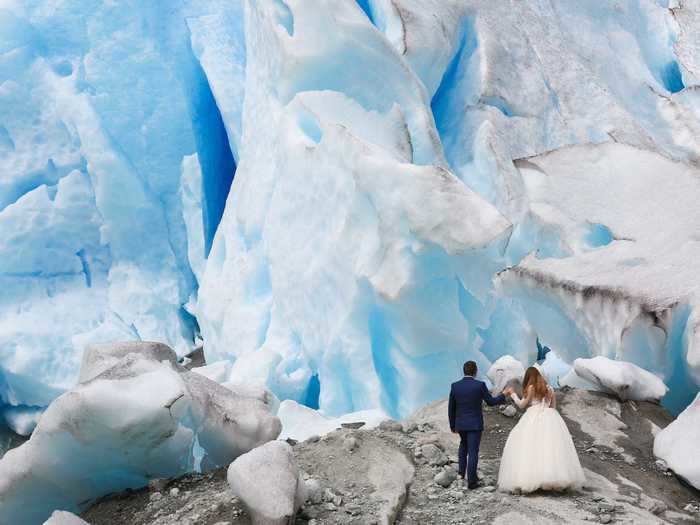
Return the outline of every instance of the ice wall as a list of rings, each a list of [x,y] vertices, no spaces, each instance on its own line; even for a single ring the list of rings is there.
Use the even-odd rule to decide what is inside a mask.
[[[246,86],[240,161],[223,219],[210,252],[200,292],[199,319],[208,360],[235,359],[230,378],[241,380],[256,378],[269,384],[280,397],[304,401],[316,378],[320,383],[319,406],[328,413],[342,413],[378,406],[393,414],[405,413],[440,392],[442,385],[431,380],[435,374],[451,376],[470,337],[469,319],[460,311],[461,297],[480,293],[492,270],[490,261],[508,239],[511,224],[491,205],[470,190],[447,169],[423,84],[354,2],[322,2],[311,11],[301,2],[250,2],[246,12]],[[433,374],[423,373],[429,362]]]
[[[220,218],[235,168],[235,142],[239,128],[226,129],[198,57],[202,55],[193,36],[201,26],[198,15],[241,22],[240,5],[220,1],[191,6],[188,2],[145,4],[141,2],[102,3],[59,1],[5,3],[0,8],[0,151],[1,162],[0,191],[0,370],[6,381],[0,395],[4,402],[20,405],[43,405],[75,382],[83,348],[89,342],[144,339],[168,342],[182,354],[191,348],[198,328],[193,316],[198,273]],[[233,56],[228,63],[240,66],[245,57]]]
[[[697,258],[697,214],[700,108],[697,0],[668,8],[655,1],[506,3],[465,0],[325,0],[226,0],[104,3],[61,0],[0,3],[0,325],[0,401],[30,411],[74,384],[84,344],[95,341],[152,339],[169,343],[182,355],[203,335],[208,361],[232,361],[228,379],[265,382],[278,394],[334,414],[375,407],[397,416],[443,393],[467,357],[476,358],[484,372],[495,359],[509,353],[528,366],[537,359],[537,339],[554,350],[563,363],[597,355],[628,360],[659,374],[671,389],[664,402],[676,411],[689,402],[699,383],[697,280],[688,261]]]

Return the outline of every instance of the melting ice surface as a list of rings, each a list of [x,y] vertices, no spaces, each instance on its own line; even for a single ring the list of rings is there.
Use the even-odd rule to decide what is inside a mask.
[[[208,362],[227,361],[224,381],[264,381],[279,397],[318,407],[328,416],[376,408],[397,417],[444,393],[466,358],[475,359],[484,373],[501,355],[512,354],[525,366],[539,360],[554,379],[576,358],[600,355],[630,361],[660,376],[671,389],[662,402],[677,413],[695,397],[700,381],[700,279],[691,262],[700,255],[697,202],[700,192],[700,58],[693,37],[700,15],[692,5],[668,9],[651,0],[604,3],[505,4],[463,0],[324,0],[310,5],[302,0],[221,0],[104,4],[0,1],[0,408],[4,418],[26,425],[28,415],[76,383],[82,351],[87,343],[118,340],[158,340],[185,354],[203,337]],[[538,357],[538,346],[553,350]]]

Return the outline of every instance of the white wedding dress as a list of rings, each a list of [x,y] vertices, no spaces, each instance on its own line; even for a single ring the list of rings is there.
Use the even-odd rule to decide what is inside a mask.
[[[498,483],[499,489],[506,491],[532,492],[538,490],[553,490],[557,491],[580,488],[585,481],[584,473],[579,461],[571,436],[563,419],[554,407],[555,401],[554,394],[550,387],[550,402],[546,399],[533,400],[530,406],[509,435],[501,458]],[[527,399],[521,401],[516,394],[512,394],[513,399],[522,409],[528,404]]]

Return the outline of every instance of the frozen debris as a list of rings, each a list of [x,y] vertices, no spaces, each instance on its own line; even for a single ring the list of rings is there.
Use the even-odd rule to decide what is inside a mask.
[[[672,422],[665,428],[657,433],[654,440],[654,455],[664,461],[670,469],[697,489],[700,489],[700,454],[698,448],[700,441],[700,394],[698,394],[690,405]]]
[[[278,436],[281,429],[279,420],[270,413],[268,406],[259,399],[241,396],[198,374],[186,372],[166,357],[175,355],[168,349],[151,352],[124,352],[124,344],[100,346],[106,357],[101,359],[98,351],[94,350],[87,365],[93,371],[95,363],[104,363],[122,352],[124,356],[108,369],[100,372],[98,376],[79,384],[55,400],[42,416],[30,440],[7,453],[0,461],[0,502],[4,517],[16,525],[33,524],[45,519],[57,507],[76,511],[79,503],[114,491],[148,485],[149,478],[163,478],[153,482],[154,494],[161,494],[167,479],[194,469],[193,449],[196,441],[205,455],[203,460],[212,465],[226,464],[239,455]]]
[[[272,441],[253,450],[239,457],[229,466],[227,478],[232,490],[241,500],[250,514],[254,525],[289,525],[293,523],[297,511],[306,499],[306,487],[298,469],[290,446],[282,441]]]
[[[521,388],[523,379],[525,374],[525,369],[520,361],[509,355],[506,355],[499,358],[492,364],[486,375],[493,385],[493,391],[499,393],[508,386]]]
[[[602,356],[598,356],[590,359],[579,358],[575,360],[573,366],[577,375],[585,380],[597,385],[600,390],[612,393],[623,401],[630,400],[659,401],[669,390],[660,378],[632,363],[610,359]]]

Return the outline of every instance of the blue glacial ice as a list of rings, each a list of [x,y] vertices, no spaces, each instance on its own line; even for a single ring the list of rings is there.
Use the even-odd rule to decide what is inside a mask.
[[[466,358],[475,358],[483,372],[506,353],[528,366],[537,360],[538,341],[552,350],[540,364],[552,380],[562,377],[576,358],[602,356],[629,361],[655,373],[671,388],[663,402],[676,413],[689,404],[700,385],[700,282],[689,261],[697,260],[700,139],[700,60],[694,38],[700,14],[692,5],[668,9],[651,0],[604,3],[487,3],[476,0],[323,0],[310,9],[302,0],[229,0],[101,3],[40,0],[7,4],[0,11],[0,394],[6,414],[29,414],[76,384],[83,350],[90,343],[120,340],[159,340],[183,356],[202,340],[208,362],[226,361],[224,381],[266,383],[277,396],[320,408],[327,417],[374,408],[398,417],[443,394]]]

